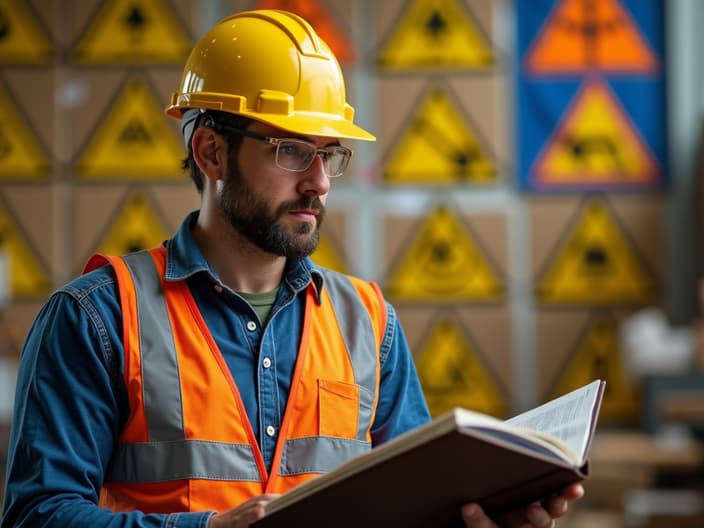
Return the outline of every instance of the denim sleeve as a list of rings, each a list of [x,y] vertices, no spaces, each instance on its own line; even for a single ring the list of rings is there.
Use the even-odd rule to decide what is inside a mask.
[[[90,291],[67,288],[53,295],[38,314],[30,330],[21,355],[18,375],[12,428],[8,452],[6,481],[1,528],[109,528],[205,528],[212,512],[175,514],[113,513],[97,505],[105,471],[126,412],[126,403],[115,390],[115,367],[119,368],[117,382],[121,382],[122,363],[121,320],[112,282],[107,280],[100,284],[92,284]]]
[[[392,439],[401,434],[429,421],[430,416],[417,374],[414,362],[404,333],[393,306],[387,303],[387,326],[380,350],[380,387],[378,404],[372,429],[372,442],[375,446]]]

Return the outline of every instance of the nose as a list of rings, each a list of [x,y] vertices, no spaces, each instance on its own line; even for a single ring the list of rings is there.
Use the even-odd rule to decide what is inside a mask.
[[[320,153],[317,153],[308,169],[302,173],[303,175],[299,183],[299,192],[311,196],[319,196],[327,194],[330,188],[330,179],[327,174],[324,162]]]

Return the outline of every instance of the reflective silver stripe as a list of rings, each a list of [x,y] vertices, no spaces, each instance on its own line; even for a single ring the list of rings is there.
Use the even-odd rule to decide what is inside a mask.
[[[185,439],[182,410],[181,384],[175,345],[160,280],[151,255],[148,251],[141,251],[123,257],[135,284],[140,340],[144,406],[147,421],[148,437],[150,441]]]
[[[133,482],[137,483],[156,482],[185,479],[201,479],[243,481],[260,481],[260,476],[254,460],[251,446],[198,440],[183,440],[167,442],[121,444],[114,453],[107,479],[112,482]]]
[[[359,297],[357,290],[348,278],[341,274],[324,269],[324,285],[329,291],[334,310],[349,354],[355,377],[355,382],[361,387],[357,434],[357,440],[366,441],[366,434],[371,424],[374,401],[377,389],[376,368],[379,354],[369,313]]]
[[[369,451],[372,443],[356,440],[333,437],[309,437],[287,440],[284,446],[279,471],[279,475],[291,475],[314,472],[319,473],[327,473],[345,461]]]

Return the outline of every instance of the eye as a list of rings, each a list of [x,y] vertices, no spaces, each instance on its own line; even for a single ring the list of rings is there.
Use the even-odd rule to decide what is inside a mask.
[[[302,144],[291,142],[282,142],[279,146],[279,152],[284,155],[294,157],[299,157],[305,154],[309,149],[304,148],[304,145]]]

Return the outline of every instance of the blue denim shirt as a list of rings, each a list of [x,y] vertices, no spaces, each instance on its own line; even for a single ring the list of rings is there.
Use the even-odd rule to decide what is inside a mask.
[[[104,474],[129,411],[123,372],[122,321],[114,272],[107,266],[77,278],[53,294],[36,317],[23,348],[18,375],[12,432],[9,446],[2,528],[40,527],[204,528],[213,512],[150,514],[135,512],[114,514],[97,506]],[[168,249],[166,280],[186,280],[201,312],[234,377],[267,465],[271,465],[276,439],[263,433],[270,424],[278,431],[286,403],[300,338],[306,287],[311,280],[322,282],[322,277],[308,258],[289,262],[268,322],[263,328],[251,306],[219,280],[191,237],[191,228],[198,214],[190,213],[175,236],[165,243]],[[381,362],[380,394],[372,431],[373,445],[378,445],[430,419],[407,343],[392,306],[388,305],[388,322],[380,352]],[[266,357],[272,362],[268,369],[262,365]]]

